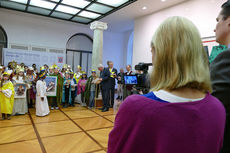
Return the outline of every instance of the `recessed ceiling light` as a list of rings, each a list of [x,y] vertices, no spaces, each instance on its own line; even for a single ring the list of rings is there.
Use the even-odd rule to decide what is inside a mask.
[[[89,2],[85,0],[63,0],[62,3],[65,4],[72,6],[79,7],[79,8],[83,8],[89,4],[91,2]]]
[[[11,0],[9,1],[14,1],[15,2],[27,4],[27,0]]]
[[[61,5],[57,5],[59,6],[55,9],[58,11],[71,14],[75,14],[79,12],[81,10],[74,8],[70,7]]]
[[[54,3],[42,0],[31,0],[30,3],[31,5],[43,8],[52,9],[57,5]]]
[[[94,19],[100,16],[99,14],[94,13],[86,11],[83,11],[78,15],[81,16]]]
[[[165,2],[167,0],[162,0],[160,1]]]
[[[129,1],[130,0],[98,0],[96,1],[102,3],[112,6],[117,7]]]
[[[148,8],[145,6],[141,8],[144,10],[146,10]]]

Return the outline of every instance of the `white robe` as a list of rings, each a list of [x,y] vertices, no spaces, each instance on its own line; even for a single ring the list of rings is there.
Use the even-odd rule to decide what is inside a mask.
[[[24,114],[28,113],[28,109],[26,96],[25,98],[15,98],[14,100],[14,104],[13,111],[12,115],[20,114]],[[19,76],[18,81],[16,77],[15,77],[12,79],[16,82],[14,83],[20,83],[25,84],[25,80],[24,82],[23,77]],[[17,92],[16,90],[15,92]]]
[[[50,111],[49,108],[48,101],[46,95],[46,82],[44,81],[38,80],[36,86],[37,91],[36,96],[36,115],[39,116],[44,116],[48,115]],[[45,98],[44,99],[42,102],[41,98]]]

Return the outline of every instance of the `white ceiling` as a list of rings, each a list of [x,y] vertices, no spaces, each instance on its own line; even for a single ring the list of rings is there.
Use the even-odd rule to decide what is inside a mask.
[[[124,32],[130,30],[132,30],[134,27],[134,19],[147,15],[151,14],[158,11],[174,6],[189,0],[166,0],[163,2],[160,0],[139,0],[111,14],[100,20],[100,21],[108,23],[108,29],[109,31],[118,32]],[[148,8],[144,10],[142,9],[144,6]]]

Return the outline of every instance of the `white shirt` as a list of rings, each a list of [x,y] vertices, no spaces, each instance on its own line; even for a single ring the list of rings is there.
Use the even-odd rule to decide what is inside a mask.
[[[156,96],[162,100],[172,103],[188,102],[199,101],[205,98],[203,97],[204,98],[193,99],[180,97],[170,93],[164,90],[158,90],[160,91],[155,91],[153,92]]]

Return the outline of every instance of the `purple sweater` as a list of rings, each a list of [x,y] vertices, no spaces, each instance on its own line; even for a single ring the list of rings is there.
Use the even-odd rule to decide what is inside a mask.
[[[220,101],[216,98],[209,94],[207,94],[205,98],[199,101],[182,103],[162,103],[142,96],[136,95],[131,96],[126,99],[121,106],[115,120],[115,125],[109,136],[108,153],[218,153],[222,147],[225,123],[225,115],[226,117],[225,109]]]

